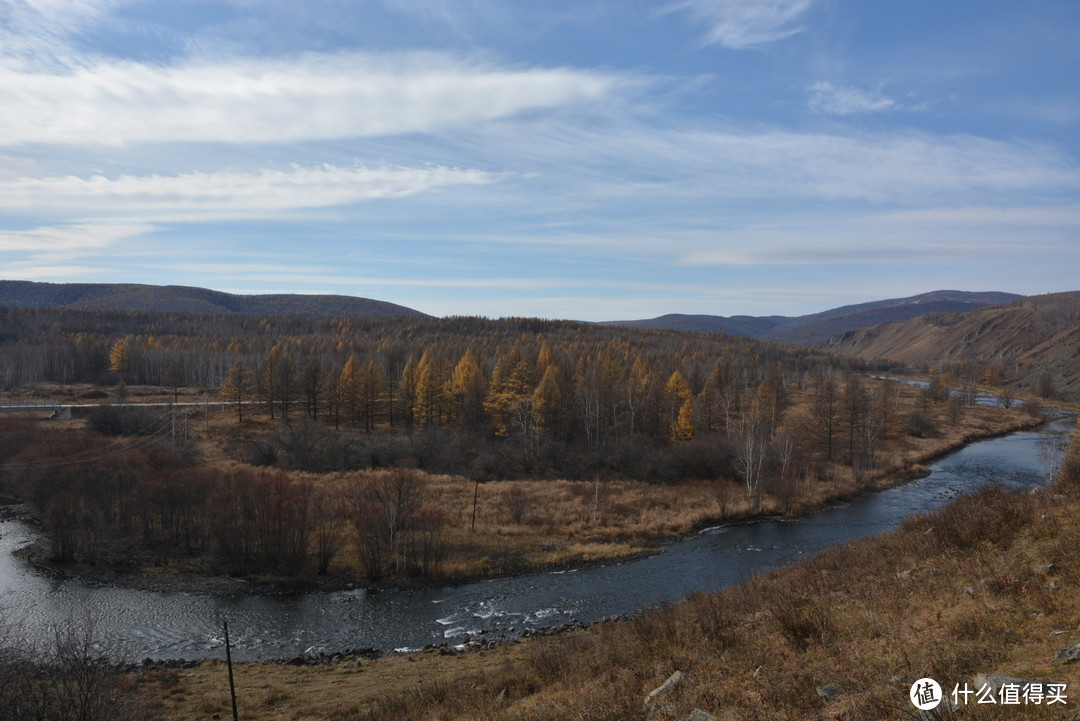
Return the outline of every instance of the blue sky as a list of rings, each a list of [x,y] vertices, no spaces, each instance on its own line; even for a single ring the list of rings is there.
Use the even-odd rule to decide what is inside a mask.
[[[941,289],[1000,290],[1027,294],[1080,289],[1080,4],[1072,0],[981,0],[878,2],[859,0],[229,0],[0,0],[0,279],[197,285],[239,293],[335,293],[389,300],[436,315],[531,316],[593,320],[651,317],[665,313],[803,314],[841,305]]]

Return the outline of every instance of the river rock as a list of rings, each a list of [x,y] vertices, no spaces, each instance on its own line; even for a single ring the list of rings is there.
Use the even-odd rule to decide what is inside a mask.
[[[843,692],[833,685],[823,685],[816,688],[817,695],[822,698],[828,700],[832,700],[841,696]]]
[[[699,709],[695,708],[686,719],[686,721],[722,721],[719,717]]]
[[[680,670],[676,670],[671,676],[647,695],[642,706],[648,707],[654,700],[663,695],[682,683],[686,678],[686,673]]]
[[[1052,663],[1057,664],[1062,664],[1071,663],[1080,659],[1080,642],[1076,642],[1060,650]]]

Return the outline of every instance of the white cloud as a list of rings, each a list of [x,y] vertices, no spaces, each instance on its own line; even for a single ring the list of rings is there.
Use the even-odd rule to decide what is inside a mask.
[[[15,64],[0,65],[0,144],[26,143],[119,144],[142,142],[197,141],[242,143],[310,140],[429,132],[444,128],[600,100],[614,93],[622,81],[611,75],[570,69],[532,69],[498,68],[463,61],[447,55],[423,53],[382,56],[355,54],[306,55],[286,60],[243,60],[164,67],[132,62],[102,61],[62,72],[26,69]]]
[[[960,243],[944,245],[940,243],[912,242],[906,239],[890,238],[885,241],[869,232],[861,237],[838,239],[834,233],[816,233],[812,230],[795,232],[744,230],[720,235],[711,245],[687,253],[679,259],[678,265],[693,266],[713,265],[721,266],[854,265],[899,263],[930,260],[949,261],[972,255],[975,249],[969,244]]]
[[[694,19],[707,25],[706,41],[734,49],[743,49],[788,38],[804,29],[797,23],[814,4],[815,0],[683,0],[672,5],[670,9],[687,11]]]
[[[0,0],[0,55],[50,66],[61,66],[76,61],[77,54],[69,48],[69,39],[105,17],[112,9],[127,0]]]
[[[110,10],[128,0],[0,0],[0,17],[4,17],[8,24],[39,31],[51,30],[55,32],[66,31],[82,27],[88,22],[107,14]]]
[[[50,226],[44,226],[23,230],[0,230],[0,277],[12,279],[83,280],[100,274],[105,268],[90,264],[116,259],[117,249],[127,241],[159,230],[156,226],[142,223],[87,222]]]
[[[937,135],[910,131],[842,134],[693,127],[660,129],[631,121],[603,128],[563,127],[541,121],[534,123],[507,123],[462,135],[474,150],[470,162],[482,165],[499,162],[539,172],[535,179],[519,179],[513,184],[547,189],[536,202],[585,203],[635,201],[623,207],[632,212],[675,202],[681,205],[706,199],[786,198],[795,197],[831,200],[855,200],[904,205],[929,202],[957,204],[985,201],[987,192],[1013,196],[1018,192],[1075,192],[1080,186],[1080,169],[1075,160],[1050,146],[1022,141],[1002,141],[967,135]]]
[[[884,133],[847,136],[779,131],[767,133],[719,133],[699,132],[682,139],[687,150],[699,155],[704,163],[731,180],[717,183],[726,196],[782,197],[789,194],[830,199],[857,199],[905,204],[943,196],[961,198],[980,192],[1034,191],[1080,186],[1080,167],[1052,148],[1029,143],[1000,141],[964,135],[939,136],[916,133]]]
[[[1011,226],[1060,227],[1080,226],[1080,207],[1067,206],[1061,207],[970,207],[899,211],[881,215],[883,221],[939,224]]]
[[[901,109],[894,99],[888,97],[878,90],[863,91],[853,87],[839,87],[827,82],[818,82],[808,88],[808,105],[811,110],[822,113],[843,115],[857,113],[865,113]]]
[[[940,268],[971,267],[988,261],[994,264],[1015,265],[1036,256],[1057,259],[1068,265],[1075,255],[1074,242],[1050,233],[1027,233],[1019,241],[1015,227],[995,228],[975,227],[959,230],[946,224],[931,224],[914,231],[911,225],[889,221],[881,215],[838,215],[825,218],[808,217],[783,226],[753,225],[677,238],[672,253],[674,264],[682,266],[857,266],[870,267],[931,266]]]
[[[234,172],[206,173],[197,172],[173,176],[76,177],[72,176],[0,180],[0,209],[39,212],[49,210],[100,216],[148,218],[159,222],[258,217],[269,217],[290,209],[317,208],[383,198],[399,198],[447,186],[487,184],[496,181],[497,175],[475,170],[463,170],[438,166],[416,167],[345,168],[326,165],[314,167],[295,167],[289,170],[264,170],[252,173]]]
[[[65,280],[82,281],[102,273],[105,269],[92,266],[80,265],[44,265],[36,261],[30,262],[0,263],[0,274],[4,279],[15,280],[37,280],[41,279],[52,282],[57,282]]]
[[[297,266],[293,264],[253,264],[245,262],[237,263],[216,261],[212,264],[171,264],[166,268],[198,273],[209,276],[226,275],[232,280],[286,283],[331,283],[343,285],[355,285],[362,288],[375,287],[398,287],[517,290],[532,288],[560,287],[574,284],[562,279],[550,279],[519,277],[515,278],[452,277],[418,277],[402,278],[372,277],[355,274],[342,274],[341,268],[332,267],[316,268]],[[582,281],[581,285],[591,284]]]
[[[85,223],[57,226],[47,226],[17,231],[8,231],[0,230],[0,252],[62,253],[68,255],[103,249],[121,240],[145,234],[157,230],[153,225],[133,223]]]
[[[471,20],[495,14],[499,9],[496,4],[483,0],[382,0],[384,5],[394,11],[405,13],[425,21],[446,25],[462,36],[468,36],[467,29]]]

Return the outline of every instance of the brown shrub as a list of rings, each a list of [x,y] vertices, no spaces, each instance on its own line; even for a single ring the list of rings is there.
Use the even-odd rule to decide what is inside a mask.
[[[1020,529],[1030,524],[1034,517],[1032,505],[1026,497],[1016,492],[1011,492],[995,485],[988,485],[972,494],[953,503],[940,510],[933,518],[932,535],[941,551],[969,549],[981,543],[999,545],[1011,540]]]
[[[903,432],[908,435],[918,438],[931,438],[939,435],[938,429],[931,419],[924,413],[920,411],[914,411],[909,414],[905,420],[903,428]]]
[[[831,608],[818,598],[806,597],[798,599],[781,598],[770,606],[769,610],[776,623],[782,636],[797,650],[804,650],[812,646],[825,644],[835,637],[835,623]]]
[[[1080,430],[1073,434],[1061,465],[1058,470],[1056,480],[1056,486],[1060,489],[1073,492],[1080,490]]]

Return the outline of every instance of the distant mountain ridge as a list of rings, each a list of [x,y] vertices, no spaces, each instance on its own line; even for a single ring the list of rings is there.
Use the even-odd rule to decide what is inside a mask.
[[[606,321],[602,325],[626,327],[727,333],[792,345],[810,347],[837,335],[885,323],[907,320],[931,313],[967,312],[987,306],[1007,304],[1022,296],[1013,293],[940,290],[903,298],[882,300],[845,306],[803,316],[731,316],[669,314],[652,319],[625,321]]]
[[[936,314],[849,332],[832,338],[817,347],[826,351],[868,360],[890,359],[911,367],[926,367],[962,361],[975,361],[994,368],[1008,384],[1035,393],[1042,376],[1052,379],[1055,393],[1069,400],[1080,396],[1080,291],[1069,292],[1018,298],[1008,305],[983,308],[967,313]]]
[[[137,284],[47,283],[26,281],[0,280],[0,306],[68,308],[82,310],[189,313],[202,314],[234,314],[368,318],[397,317],[428,317],[424,313],[407,307],[383,301],[351,296],[283,294],[241,295],[190,286],[160,286]]]
[[[597,324],[607,326],[661,330],[675,330],[708,333],[715,332],[754,338],[758,337],[791,319],[787,316],[749,316],[741,315],[728,317],[702,314],[667,314],[651,319],[616,321],[605,321]]]

